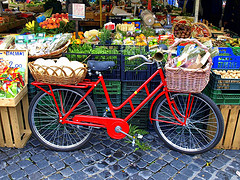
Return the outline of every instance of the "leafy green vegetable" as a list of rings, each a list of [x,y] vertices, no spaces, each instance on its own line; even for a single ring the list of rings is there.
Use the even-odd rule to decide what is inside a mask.
[[[106,29],[104,26],[100,31],[100,38],[99,36],[100,43],[101,45],[105,45],[107,41],[111,40],[111,31]]]
[[[131,56],[138,55],[146,55],[150,54],[146,51],[146,47],[144,46],[125,46],[125,48],[122,52],[123,55],[125,55],[125,71],[129,71],[134,69],[136,67],[144,62],[144,60],[140,58],[138,58],[133,60],[129,60],[127,59]],[[136,70],[147,70],[147,66],[141,66],[141,67]]]
[[[115,63],[117,63],[117,59],[120,54],[120,52],[116,49],[112,49],[107,46],[99,46],[93,47],[92,45],[88,44],[78,45],[80,44],[73,43],[69,48],[67,56],[70,60],[74,60],[81,61],[85,60],[88,56],[89,55],[91,55],[93,59],[101,61],[106,61],[108,60],[115,61]]]

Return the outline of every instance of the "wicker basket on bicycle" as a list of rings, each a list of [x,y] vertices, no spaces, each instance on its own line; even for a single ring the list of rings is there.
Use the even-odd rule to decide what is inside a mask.
[[[86,64],[82,64],[84,65],[84,67],[80,67],[76,69],[72,69],[71,67],[65,66],[60,66],[62,67],[56,66],[49,66],[34,64],[34,62],[30,62],[29,61],[28,66],[32,75],[35,80],[36,81],[44,83],[53,84],[73,84],[75,85],[84,80],[86,76],[87,72],[87,68]]]
[[[165,66],[167,86],[170,91],[178,92],[193,93],[199,93],[205,88],[209,81],[211,67],[212,65],[212,60],[210,55],[208,59],[206,65],[203,66],[203,68],[194,69],[190,69],[179,67],[174,67],[174,61],[171,57],[171,51],[173,47],[177,46],[180,42],[184,41],[185,42],[193,42],[200,46],[206,53],[208,52],[208,48],[195,39],[181,39],[177,41],[169,48],[170,52],[168,56],[168,60]]]

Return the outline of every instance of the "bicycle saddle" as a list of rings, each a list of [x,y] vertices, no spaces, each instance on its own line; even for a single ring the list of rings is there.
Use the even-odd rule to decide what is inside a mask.
[[[113,61],[101,61],[89,60],[87,63],[88,68],[95,71],[104,71],[109,69],[114,66],[115,66],[115,62]]]

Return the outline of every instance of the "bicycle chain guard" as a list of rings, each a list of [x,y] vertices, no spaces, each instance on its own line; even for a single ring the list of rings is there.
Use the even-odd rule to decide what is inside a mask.
[[[117,120],[117,121],[114,120],[112,124],[111,122],[107,128],[107,131],[110,137],[116,139],[121,139],[125,137],[126,136],[125,134],[116,132],[116,127],[119,126],[120,126],[122,131],[126,133],[130,132],[129,131],[129,127],[128,123],[122,120],[122,121]]]
[[[116,129],[114,129],[118,126],[120,126],[122,131],[126,133],[130,132],[129,131],[129,126],[127,122],[122,119],[118,118],[99,117],[97,116],[78,115],[75,115],[72,120],[73,121],[65,121],[65,123],[68,123],[75,122],[71,124],[73,124],[88,126],[99,127],[103,127],[107,128],[107,132],[110,137],[114,139],[121,139],[125,137],[126,135],[120,132],[121,133],[116,132]]]

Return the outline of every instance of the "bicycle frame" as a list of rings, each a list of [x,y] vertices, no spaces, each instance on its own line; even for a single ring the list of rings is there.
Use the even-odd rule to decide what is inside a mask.
[[[63,124],[67,123],[68,124],[84,125],[89,126],[100,127],[104,127],[110,129],[112,123],[116,122],[120,123],[125,126],[128,120],[134,115],[150,100],[157,94],[162,87],[163,91],[158,94],[155,98],[150,108],[150,114],[149,112],[150,121],[157,121],[174,124],[182,126],[186,125],[186,120],[190,115],[193,104],[193,97],[192,101],[189,93],[186,113],[185,115],[181,114],[176,105],[174,101],[170,96],[170,91],[168,90],[163,71],[160,67],[156,72],[149,77],[143,84],[118,107],[113,106],[108,93],[103,76],[99,75],[97,82],[92,82],[88,80],[85,80],[77,85],[55,85],[58,86],[73,88],[86,88],[90,87],[81,99],[67,112],[65,112],[62,101],[60,101],[61,108],[59,107],[52,89],[52,85],[50,84],[36,82],[30,83],[37,87],[53,97],[59,116],[59,122]],[[112,118],[108,117],[89,116],[83,115],[75,115],[70,121],[68,118],[71,113],[92,91],[101,81],[103,89],[110,111],[112,115]],[[152,116],[152,111],[154,104],[162,95],[165,95],[170,109],[172,114],[177,121],[178,122],[170,122],[159,119],[154,119],[150,116]],[[123,119],[117,118],[114,111],[119,110],[124,107],[128,103],[129,103],[132,111],[127,117]],[[142,89],[145,89],[147,96],[137,107],[133,107],[132,98],[138,94]],[[155,76],[160,75],[161,83],[150,93],[147,86]],[[42,85],[46,85],[50,88],[50,92],[40,87]],[[183,121],[177,117],[176,112],[181,118],[185,120]],[[119,137],[112,135],[111,137],[118,139]],[[109,133],[115,129],[111,129]],[[62,113],[66,115],[62,116]],[[60,95],[61,98],[61,92]]]

